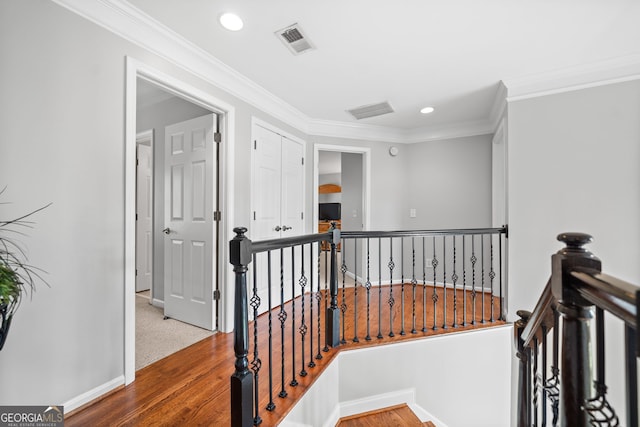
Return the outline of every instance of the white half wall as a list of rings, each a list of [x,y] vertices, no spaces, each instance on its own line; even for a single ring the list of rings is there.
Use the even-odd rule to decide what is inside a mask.
[[[333,425],[341,417],[405,402],[418,406],[419,417],[429,417],[440,426],[506,427],[510,425],[510,361],[512,349],[512,325],[506,326],[439,336],[407,342],[341,352],[292,410],[283,422],[282,426],[318,426]]]

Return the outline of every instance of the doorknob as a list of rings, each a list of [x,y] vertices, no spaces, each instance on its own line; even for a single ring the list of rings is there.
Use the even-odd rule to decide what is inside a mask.
[[[286,226],[286,225],[282,227],[283,232],[284,231],[290,230],[294,227]]]
[[[163,232],[164,233],[168,235],[168,233],[169,235],[171,231],[170,228],[169,229],[168,227],[164,229]]]
[[[284,229],[278,225],[279,226],[276,226],[274,230],[277,232],[281,231],[282,230]]]

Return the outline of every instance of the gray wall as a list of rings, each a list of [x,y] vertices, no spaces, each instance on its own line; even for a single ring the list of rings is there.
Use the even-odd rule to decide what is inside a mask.
[[[358,153],[342,153],[341,157],[342,163],[342,202],[341,211],[342,217],[341,225],[343,230],[352,231],[359,231],[363,229],[363,220],[362,216],[363,202],[363,155]]]
[[[400,148],[407,156],[405,181],[406,183],[402,228],[413,229],[464,228],[491,227],[491,166],[492,160],[491,143],[492,135],[481,135],[471,137],[459,138],[415,144]],[[408,212],[412,208],[416,209],[416,218],[410,218]]]
[[[593,235],[595,240],[588,248],[603,261],[603,271],[634,283],[640,278],[640,193],[638,189],[640,178],[640,81],[625,82],[512,102],[508,104],[508,196],[509,248],[509,309],[512,319],[518,309],[532,310],[550,274],[550,256],[562,247],[555,235],[565,231],[582,231]],[[607,382],[610,387],[608,396],[619,415],[624,413],[622,366],[623,343],[621,326],[615,318],[608,321],[607,348],[611,350],[607,356]]]
[[[164,219],[164,180],[165,126],[173,124],[212,113],[207,110],[177,97],[173,97],[158,103],[137,109],[137,132],[153,129],[154,133],[153,159],[154,169],[153,173],[154,185],[154,201],[153,248],[154,252],[153,275],[153,296],[154,300],[164,301],[164,235],[161,231],[165,228]]]
[[[371,230],[392,230],[405,228],[486,227],[491,226],[491,135],[476,136],[404,145],[370,141],[353,140],[328,137],[309,137],[313,142],[323,144],[367,147],[371,149]],[[399,154],[393,158],[387,151],[393,144],[399,148]],[[416,218],[409,218],[409,208],[416,208]]]

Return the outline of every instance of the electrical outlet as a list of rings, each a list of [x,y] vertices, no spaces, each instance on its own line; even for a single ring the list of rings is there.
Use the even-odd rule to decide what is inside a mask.
[[[416,217],[416,209],[412,208],[411,207],[409,215],[411,219]]]

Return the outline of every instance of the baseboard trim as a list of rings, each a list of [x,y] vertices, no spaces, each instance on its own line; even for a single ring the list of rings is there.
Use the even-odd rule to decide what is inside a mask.
[[[154,298],[152,301],[152,305],[156,307],[163,308],[164,308],[164,302],[165,301]]]
[[[63,403],[64,409],[66,413],[65,416],[70,416],[74,412],[96,401],[104,398],[119,388],[124,386],[124,375],[121,375],[113,379]]]
[[[340,418],[367,412],[382,408],[393,406],[405,403],[410,404],[415,403],[415,388],[410,388],[384,393],[350,401],[342,402],[339,404],[340,410]]]

